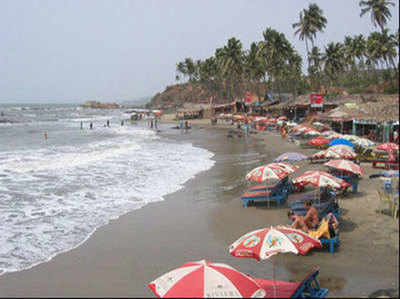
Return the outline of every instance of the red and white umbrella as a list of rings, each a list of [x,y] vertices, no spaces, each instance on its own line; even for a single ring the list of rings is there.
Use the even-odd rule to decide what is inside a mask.
[[[320,137],[316,137],[308,141],[307,144],[310,145],[318,146],[327,145],[331,142],[330,141],[329,139],[322,136],[318,136]]]
[[[296,165],[292,165],[287,163],[282,163],[279,162],[275,163],[271,163],[266,166],[278,167],[282,168],[284,170],[289,173],[293,173],[297,171],[299,168],[300,167]]]
[[[351,161],[347,160],[332,160],[328,162],[323,165],[340,170],[350,172],[355,174],[360,175],[364,174],[364,170],[358,165]]]
[[[350,186],[350,184],[343,180],[323,171],[307,171],[302,175],[293,180],[294,185],[299,185],[304,186],[309,184],[313,185],[317,187],[321,187],[330,186],[339,189],[345,188]]]
[[[388,143],[384,143],[378,146],[377,149],[379,150],[388,151],[399,150],[399,148],[398,144],[389,142]]]
[[[326,151],[327,151],[328,158],[329,156],[329,154],[333,152],[333,153],[337,153],[342,159],[354,159],[357,155],[352,147],[344,145],[337,145],[329,147]]]
[[[285,116],[282,116],[278,117],[278,120],[285,120],[288,118]]]
[[[335,146],[336,147],[331,147],[326,150],[320,151],[314,154],[311,158],[312,159],[353,159],[358,155],[352,151],[348,150],[344,148],[337,147]]]
[[[290,252],[297,254],[305,255],[312,247],[321,248],[321,244],[319,240],[312,237],[303,231],[283,226],[276,226],[278,227],[264,228],[250,232],[240,238],[229,247],[229,253],[236,257],[245,257],[254,258],[258,260],[262,260],[267,259],[276,254]]]
[[[228,265],[221,263],[213,263],[205,260],[190,262],[186,263],[180,267],[165,274],[148,284],[149,288],[153,291],[156,296],[160,298],[169,298],[171,297],[180,298],[231,297],[242,298],[262,298],[267,294],[253,278],[240,272]]]
[[[260,166],[252,170],[246,175],[246,179],[260,183],[267,180],[271,179],[275,179],[280,180],[287,176],[290,172],[280,166],[276,165],[272,165],[278,163],[271,163],[273,164],[263,165],[265,166]]]

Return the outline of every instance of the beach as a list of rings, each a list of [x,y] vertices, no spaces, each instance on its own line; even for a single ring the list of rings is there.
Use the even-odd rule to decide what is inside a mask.
[[[20,272],[6,273],[0,277],[0,297],[154,297],[147,284],[161,275],[187,262],[205,259],[228,264],[240,271],[261,278],[272,279],[273,261],[277,280],[300,280],[316,266],[320,267],[319,279],[322,287],[330,288],[328,297],[366,296],[380,289],[393,289],[398,296],[398,244],[399,232],[398,221],[388,216],[375,213],[379,203],[376,190],[383,182],[378,179],[368,179],[369,174],[380,172],[363,163],[366,173],[359,186],[359,193],[340,200],[343,215],[341,221],[341,245],[333,255],[326,249],[313,250],[305,256],[282,254],[274,257],[269,261],[258,262],[251,259],[238,259],[229,255],[228,246],[238,238],[249,231],[268,226],[289,223],[286,215],[288,208],[242,207],[240,196],[248,186],[244,178],[247,172],[257,166],[268,163],[283,152],[295,151],[309,154],[316,151],[303,149],[283,139],[276,133],[264,132],[246,138],[226,138],[228,125],[210,126],[208,122],[193,123],[193,128],[185,134],[171,128],[173,123],[163,122],[161,137],[192,143],[196,147],[204,148],[213,153],[214,167],[201,172],[184,184],[184,188],[165,196],[163,201],[151,203],[142,208],[130,212],[97,229],[89,239],[77,248],[56,256],[50,261]],[[325,166],[302,163],[298,175],[310,168],[324,169]],[[154,180],[154,188],[158,188],[156,183],[160,178]]]

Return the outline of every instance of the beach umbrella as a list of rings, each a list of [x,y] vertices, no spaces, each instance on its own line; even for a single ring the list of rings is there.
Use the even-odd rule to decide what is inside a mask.
[[[152,281],[148,286],[158,298],[200,298],[213,297],[262,298],[267,294],[252,277],[240,272],[228,265],[221,263],[215,263],[205,260],[189,262],[176,269],[169,272]]]
[[[355,147],[353,146],[355,145],[348,140],[343,138],[337,138],[339,139],[334,139],[329,142],[329,146],[340,145],[346,145],[351,147]]]
[[[384,143],[378,146],[377,149],[379,150],[388,151],[399,150],[399,148],[398,144],[389,142],[388,143]]]
[[[304,135],[305,136],[320,136],[321,134],[319,131],[315,130],[311,129],[313,130],[306,131]]]
[[[310,158],[315,159],[321,159],[325,158],[336,159],[352,159],[356,157],[358,155],[354,153],[355,152],[339,146],[335,146],[322,151],[316,153]]]
[[[343,150],[347,151],[354,152],[354,148],[350,146],[342,144],[337,144],[339,145],[333,145],[328,148],[329,149],[336,151],[340,151]]]
[[[364,170],[358,165],[351,161],[341,159],[343,160],[332,160],[324,164],[325,166],[333,168],[344,171],[350,172],[358,175],[362,175],[364,172]]]
[[[371,147],[375,145],[376,144],[372,141],[366,138],[361,138],[359,137],[355,139],[351,142],[355,145],[357,145],[363,147]]]
[[[271,163],[267,165],[270,167],[279,167],[283,169],[285,171],[289,173],[291,173],[296,172],[299,168],[299,166],[289,164],[285,163]]]
[[[278,120],[287,120],[287,117],[285,116],[282,116],[278,117]]]
[[[312,139],[307,142],[308,145],[320,146],[329,144],[330,143],[329,139],[325,138],[327,137],[320,136],[318,137],[316,137]]]
[[[290,172],[285,169],[281,167],[276,165],[272,165],[268,164],[269,165],[260,166],[252,170],[246,175],[246,179],[260,183],[267,180],[271,179],[275,179],[280,180],[290,174]]]
[[[307,156],[300,153],[292,152],[288,152],[282,154],[275,159],[274,162],[294,161],[296,161],[307,160],[308,158]]]
[[[326,125],[320,122],[313,122],[312,125],[317,126],[319,126],[322,127]]]
[[[290,122],[290,121],[286,123],[287,126],[292,127],[296,126],[299,124],[295,122]]]
[[[267,119],[266,117],[256,116],[254,119],[255,122],[259,122],[263,121]]]
[[[325,131],[321,133],[322,136],[329,137],[329,136],[337,134],[335,131],[329,130],[327,131]]]
[[[294,185],[299,185],[303,186],[308,185],[312,185],[316,187],[321,187],[330,186],[339,189],[344,188],[350,186],[350,184],[343,180],[323,171],[307,171],[302,175],[293,180]]]
[[[241,237],[229,246],[229,253],[235,257],[241,257],[254,258],[258,260],[265,260],[276,254],[290,252],[297,254],[305,255],[312,247],[321,248],[321,244],[319,240],[312,237],[303,231],[283,226],[273,227],[260,229],[250,232]]]
[[[232,116],[235,120],[242,121],[243,121],[247,120],[247,117],[243,115],[235,114]]]

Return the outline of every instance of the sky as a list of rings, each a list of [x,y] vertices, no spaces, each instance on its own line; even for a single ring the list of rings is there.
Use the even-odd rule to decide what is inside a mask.
[[[242,40],[244,49],[248,49],[251,42],[262,40],[262,32],[269,26],[285,34],[304,58],[306,45],[294,35],[292,24],[298,21],[300,11],[311,3],[318,3],[328,21],[325,31],[317,35],[316,45],[323,48],[331,41],[343,41],[345,35],[367,34],[375,30],[368,14],[361,18],[358,0],[217,0],[188,1],[182,0],[32,0],[0,0],[0,103],[21,102],[52,102],[56,103],[79,102],[87,100],[120,101],[152,96],[162,91],[169,85],[175,84],[176,64],[185,58],[204,59],[213,55],[216,48],[223,47],[232,36]],[[399,1],[393,0],[395,7],[391,7],[392,17],[387,26],[392,31],[398,30],[399,20]]]

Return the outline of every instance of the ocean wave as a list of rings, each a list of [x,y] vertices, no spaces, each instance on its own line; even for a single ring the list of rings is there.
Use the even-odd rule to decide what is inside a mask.
[[[107,131],[113,136],[107,139],[78,146],[73,145],[48,147],[33,150],[0,151],[0,245],[0,274],[29,268],[49,260],[58,254],[73,249],[87,240],[96,229],[128,212],[141,208],[152,202],[162,201],[164,196],[182,188],[184,183],[200,172],[211,168],[214,164],[211,152],[186,143],[176,143],[159,139],[153,131],[143,128],[114,127]],[[157,188],[153,187],[157,180]]]

